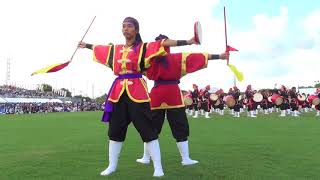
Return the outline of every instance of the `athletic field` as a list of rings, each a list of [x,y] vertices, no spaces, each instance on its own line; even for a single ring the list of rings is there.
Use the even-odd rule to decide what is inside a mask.
[[[183,167],[180,163],[180,157],[175,141],[172,137],[168,123],[165,123],[160,139],[161,154],[165,175],[162,179],[241,179],[245,180],[252,179],[288,180],[297,179],[320,179],[320,117],[315,117],[315,112],[304,114],[297,118],[291,117],[279,118],[279,114],[265,115],[260,114],[255,119],[246,117],[245,113],[241,113],[241,118],[236,119],[229,115],[222,116],[215,114],[212,119],[189,119],[191,134],[189,139],[191,158],[201,162],[195,166]],[[132,125],[128,130],[127,138],[122,149],[117,172],[107,177],[100,177],[100,172],[108,166],[107,151],[107,125],[100,122],[101,112],[82,112],[78,113],[59,113],[27,115],[0,115],[0,180],[23,179],[65,180],[117,179],[152,179],[153,169],[152,165],[141,165],[134,161],[142,155],[143,145],[137,132]]]

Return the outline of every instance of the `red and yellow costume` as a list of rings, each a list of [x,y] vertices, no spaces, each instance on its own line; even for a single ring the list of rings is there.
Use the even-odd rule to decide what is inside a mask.
[[[133,48],[128,46],[127,48],[123,45],[101,45],[93,46],[93,53],[94,61],[103,64],[112,69],[115,75],[134,74],[141,73],[141,61],[144,61],[144,67],[150,67],[150,61],[153,57],[166,55],[166,51],[164,49],[162,45],[162,41],[155,41],[157,42],[152,42],[145,45],[141,43]],[[127,78],[123,79],[118,79],[110,92],[108,100],[114,103],[118,102],[120,97],[125,90],[132,101],[139,103],[145,102],[149,102],[150,100],[147,90],[146,81],[142,78],[132,78],[130,79]]]
[[[207,67],[208,59],[208,54],[204,53],[177,53],[175,54],[169,54],[164,58],[166,58],[164,63],[161,59],[154,58],[150,63],[151,66],[148,69],[145,74],[149,79],[155,81],[155,86],[151,90],[150,94],[151,100],[151,109],[166,109],[184,107],[185,105],[183,100],[183,96],[180,89],[178,85],[180,79],[185,75]]]

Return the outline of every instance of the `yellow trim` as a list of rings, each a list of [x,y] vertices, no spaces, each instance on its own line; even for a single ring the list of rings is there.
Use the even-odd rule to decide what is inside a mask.
[[[163,56],[167,55],[167,53],[162,45],[163,40],[161,43],[161,46],[158,51],[153,54],[152,54],[146,58],[145,59],[145,68],[149,68],[150,66],[150,59],[151,59],[157,56]],[[147,49],[149,44],[149,42],[147,45]]]
[[[171,106],[166,104],[164,101],[159,107],[151,107],[151,110],[162,109],[169,109],[178,108],[185,107],[185,105],[184,104],[180,105]]]
[[[110,57],[111,45],[108,45],[109,49],[108,50],[108,54],[106,60],[106,64],[104,64],[108,67],[110,67],[108,63],[109,57]]]
[[[96,46],[97,45],[93,45],[93,61],[98,62],[98,61],[95,54],[95,50],[94,50]]]
[[[188,57],[190,53],[182,53],[181,66],[181,77],[182,77],[187,74],[186,68],[187,70],[186,63],[187,57]]]
[[[121,53],[123,53],[121,59],[121,70],[125,72],[123,73],[126,74],[126,60],[131,48],[132,47],[125,48],[127,47],[123,46],[122,49],[123,52]]]
[[[139,79],[141,82],[144,88],[147,93],[148,99],[151,100],[149,96],[148,91],[147,85],[144,79],[143,78],[139,78]]]
[[[117,49],[116,48],[116,44],[114,47],[113,62],[112,60],[113,66],[112,65],[113,69],[112,67],[114,73],[115,75],[115,54]]]
[[[130,99],[135,102],[140,103],[146,102],[150,102],[150,98],[148,93],[146,85],[145,86],[144,82],[141,81],[144,79],[140,78],[139,79],[144,87],[146,91],[145,91],[147,95],[148,99],[140,100],[138,100],[132,97],[132,95],[131,95],[129,90],[128,83],[126,83],[126,87],[127,93]]]
[[[140,72],[141,71],[140,66],[141,60],[143,49],[144,44],[143,42],[140,48],[139,59],[138,58],[137,71]]]
[[[125,89],[125,84],[127,84],[126,80],[128,79],[124,79],[124,85],[123,83],[122,88],[117,98],[118,99],[111,99],[111,98],[110,96],[108,100],[115,103],[118,102]]]
[[[203,68],[207,68],[208,63],[208,59],[209,55],[208,53],[203,53],[205,57],[205,64]]]

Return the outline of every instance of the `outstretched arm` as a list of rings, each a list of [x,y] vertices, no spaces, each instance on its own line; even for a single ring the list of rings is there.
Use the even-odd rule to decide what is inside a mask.
[[[93,49],[93,45],[91,44],[86,43],[81,41],[81,42],[78,43],[78,47],[81,48],[85,48],[93,50],[91,49]]]
[[[209,54],[208,59],[209,60],[219,60],[217,59],[225,60],[229,59],[229,52],[223,52],[225,53],[217,54]]]
[[[194,36],[193,38],[192,38],[189,40],[177,40],[167,39],[163,41],[162,46],[167,47],[182,46],[196,44],[198,44],[195,40]]]

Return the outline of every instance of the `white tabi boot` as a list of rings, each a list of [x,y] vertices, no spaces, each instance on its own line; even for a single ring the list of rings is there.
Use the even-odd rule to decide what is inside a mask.
[[[183,166],[187,165],[191,165],[199,163],[198,162],[198,161],[190,159],[189,154],[189,152],[188,141],[184,141],[182,142],[177,142],[177,146],[179,150],[182,160],[182,162],[181,162]]]
[[[150,162],[150,154],[148,153],[146,143],[144,143],[144,150],[143,157],[140,159],[136,159],[136,163],[137,162],[144,164],[149,164]]]
[[[109,164],[108,168],[107,168],[99,174],[103,176],[107,176],[115,171],[116,171],[117,166],[119,157],[121,150],[123,142],[119,142],[110,140],[109,143]]]
[[[210,112],[205,112],[205,118],[210,118],[209,113]]]
[[[149,153],[153,162],[154,169],[154,173],[153,176],[156,177],[160,177],[164,175],[162,167],[161,160],[160,148],[158,139],[151,141],[147,143],[146,144],[147,150]]]
[[[199,114],[198,115],[199,111],[195,111],[195,113],[193,117],[194,118],[198,118]]]
[[[250,117],[253,117],[255,118],[258,117],[254,115],[254,111],[250,111]]]

